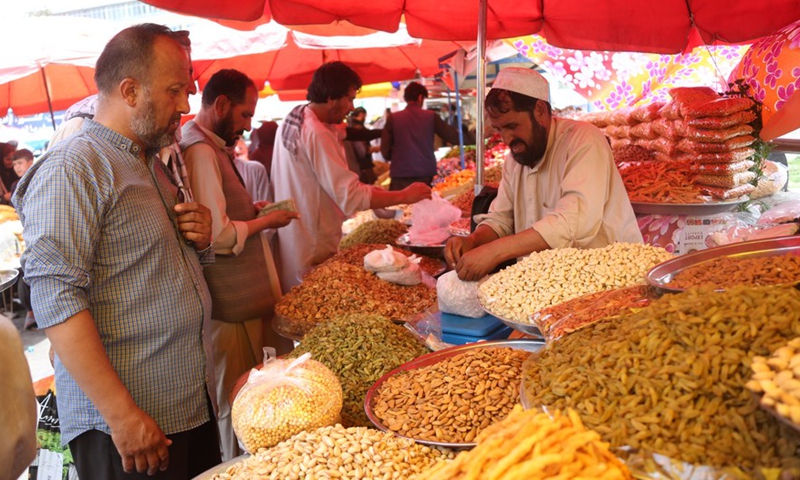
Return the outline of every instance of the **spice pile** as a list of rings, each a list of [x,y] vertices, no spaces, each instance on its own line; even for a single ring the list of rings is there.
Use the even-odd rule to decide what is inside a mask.
[[[640,311],[602,322],[563,337],[532,356],[524,367],[522,402],[527,408],[574,409],[579,413],[583,422],[614,447],[627,446],[689,463],[716,467],[731,465],[747,468],[776,467],[795,456],[800,439],[759,407],[758,401],[744,386],[751,375],[750,364],[755,356],[767,356],[800,332],[800,291],[791,287],[753,287],[739,286],[721,293],[701,288],[662,297]]]
[[[518,401],[521,367],[529,352],[507,348],[479,348],[451,357],[433,365],[397,374],[386,380],[377,392],[373,409],[375,414],[389,430],[410,438],[451,443],[469,443],[474,441],[478,433],[493,423],[504,418]]]
[[[304,338],[302,342],[289,356],[296,357],[308,352],[317,360],[329,368],[338,376],[343,392],[342,424],[346,426],[367,426],[371,425],[364,411],[364,402],[367,391],[376,381],[391,370],[428,352],[426,348],[405,328],[395,324],[385,317],[369,315],[354,315],[331,319],[314,327]]]

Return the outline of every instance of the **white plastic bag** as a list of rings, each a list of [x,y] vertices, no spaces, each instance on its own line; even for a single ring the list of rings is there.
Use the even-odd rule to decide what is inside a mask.
[[[387,245],[387,248],[380,250],[375,250],[364,256],[364,266],[367,271],[374,272],[391,272],[401,270],[409,265],[409,261],[407,256],[399,252],[394,251],[390,245]]]
[[[417,245],[440,245],[450,236],[449,229],[450,224],[461,218],[461,210],[442,198],[434,192],[432,199],[419,202],[412,207],[412,225],[409,230],[409,243]]]
[[[422,279],[422,272],[419,266],[420,258],[413,256],[411,257],[406,257],[408,260],[408,264],[403,268],[399,270],[393,271],[378,272],[377,275],[380,279],[400,285],[411,286],[421,283]]]
[[[437,281],[437,294],[439,310],[443,312],[459,315],[472,318],[479,318],[487,315],[478,300],[478,282],[468,282],[460,280],[455,271],[450,271],[440,276]]]

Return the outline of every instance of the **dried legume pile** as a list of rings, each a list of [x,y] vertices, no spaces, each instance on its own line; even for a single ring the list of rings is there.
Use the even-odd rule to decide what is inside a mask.
[[[308,432],[303,432],[269,449],[262,449],[254,455],[231,466],[222,474],[213,475],[212,480],[289,480],[312,479],[326,480],[335,478],[359,480],[386,479],[404,480],[415,474],[423,471],[443,460],[454,458],[454,453],[449,450],[426,447],[378,430],[361,427],[344,428],[340,424]]]
[[[386,244],[361,244],[343,250],[327,261],[332,262],[337,261],[347,263],[356,266],[364,266],[364,256],[375,250],[382,250],[386,248]],[[442,261],[434,258],[418,254],[416,254],[421,260],[419,265],[422,270],[432,276],[440,273],[444,266]],[[410,257],[413,253],[407,250],[392,246],[393,250]]]
[[[360,244],[390,244],[394,245],[398,237],[408,232],[408,227],[402,223],[395,220],[382,219],[378,219],[364,223],[356,228],[341,240],[339,248],[344,250]]]
[[[367,391],[380,377],[397,367],[428,352],[427,348],[405,328],[394,323],[386,317],[367,315],[354,315],[331,319],[314,327],[303,339],[302,343],[289,356],[297,357],[307,352],[312,352],[313,358],[330,368],[338,377],[342,387],[344,398],[342,413],[342,424],[346,426],[372,426],[364,411],[364,402]]]
[[[546,250],[534,253],[489,278],[480,288],[480,293],[490,311],[495,314],[522,323],[530,323],[530,315],[544,308],[587,294],[645,283],[645,274],[654,266],[673,257],[665,249],[642,244],[615,243],[602,248],[584,249],[570,248]]]
[[[341,262],[326,262],[308,273],[301,284],[292,288],[276,305],[275,313],[282,318],[276,317],[275,324],[281,332],[291,335],[302,336],[319,323],[341,316],[355,314],[372,314],[385,316],[392,319],[402,319],[410,315],[426,311],[435,304],[437,298],[435,289],[421,283],[413,286],[402,286],[381,280],[374,274],[360,267]]]
[[[751,375],[750,366],[753,357],[768,355],[791,338],[800,335],[800,291],[790,287],[739,287],[716,293],[708,289],[694,289],[675,295],[666,295],[641,311],[603,322],[563,337],[532,356],[525,366],[522,397],[525,406],[577,410],[586,425],[596,431],[614,447],[627,446],[663,454],[685,462],[715,466],[775,467],[796,454],[800,438],[759,408],[757,399],[744,387]]]
[[[673,288],[687,288],[704,285],[708,285],[720,288],[725,288],[737,285],[770,285],[794,283],[800,281],[800,256],[790,254],[786,255],[748,258],[720,257],[692,266],[678,273],[667,285]]]
[[[480,348],[451,357],[433,365],[395,375],[385,381],[377,393],[373,411],[389,430],[411,438],[452,443],[472,443],[479,432],[496,421],[503,419],[519,400],[519,385],[522,363],[529,356],[529,352],[507,348]]]

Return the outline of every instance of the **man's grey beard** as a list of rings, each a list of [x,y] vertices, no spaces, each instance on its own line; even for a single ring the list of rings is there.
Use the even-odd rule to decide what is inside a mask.
[[[143,144],[147,152],[158,152],[161,148],[171,145],[175,140],[174,135],[170,133],[168,128],[163,130],[156,130],[156,110],[154,102],[148,97],[144,103],[141,113],[134,115],[131,120],[131,128],[133,132],[140,140]]]

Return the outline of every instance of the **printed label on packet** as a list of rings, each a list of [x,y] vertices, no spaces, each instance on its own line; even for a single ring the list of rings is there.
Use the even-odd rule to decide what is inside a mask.
[[[297,212],[295,201],[292,199],[288,199],[282,201],[269,204],[264,206],[259,212],[258,217],[261,217],[270,213],[276,210],[286,210],[292,212]]]

